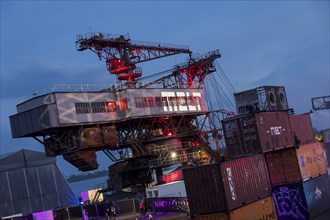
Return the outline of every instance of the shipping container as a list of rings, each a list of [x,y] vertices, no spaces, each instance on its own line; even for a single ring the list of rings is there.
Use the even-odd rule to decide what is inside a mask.
[[[199,215],[192,216],[192,219],[201,220],[259,220],[257,219],[264,220],[276,220],[277,218],[274,204],[272,196],[267,196],[269,197],[264,198],[252,203],[231,211],[230,212],[214,213]]]
[[[199,166],[191,168],[187,168],[182,170],[183,174],[190,212],[192,216],[196,215],[222,212],[227,210],[227,205],[225,197],[224,186],[222,180],[221,172],[219,164],[208,164],[210,165]]]
[[[271,185],[274,186],[286,184],[295,183],[313,178],[326,173],[327,171],[325,153],[322,143],[316,142],[302,145],[298,148],[293,148],[274,151],[265,153],[265,156],[270,179]]]
[[[313,128],[310,116],[310,113],[304,113],[306,114],[294,115],[290,115],[290,120],[292,132],[294,136],[295,142],[297,145],[302,144],[314,142],[314,137]]]
[[[230,212],[230,220],[243,220],[241,219],[248,220],[256,220],[260,219],[264,220],[275,220],[277,219],[275,210],[274,203],[272,196],[268,196],[268,197],[261,199],[257,201],[234,210]]]
[[[262,86],[256,88],[236,93],[234,95],[237,111],[240,114],[244,114],[255,111],[275,111],[288,110],[288,105],[287,98],[285,90],[285,87],[281,86]]]
[[[276,211],[276,213],[278,220],[309,220],[309,214],[302,183],[292,183],[294,184],[283,185],[274,187],[272,194]]]
[[[228,207],[229,210],[239,207],[243,205],[267,196],[271,194],[271,188],[267,168],[263,154],[258,154],[260,155],[256,155],[238,159],[225,162],[220,164],[224,183]]]
[[[327,171],[325,153],[322,142],[315,142],[313,143],[305,144],[300,146],[297,150],[297,156],[301,174],[303,182],[304,181],[324,174],[328,172]]]
[[[307,220],[313,218],[322,213],[330,209],[330,184],[328,174],[323,175],[304,182],[278,186],[274,187],[272,194],[274,201],[277,217],[280,220]]]
[[[306,200],[309,212],[310,217],[313,218],[318,215],[330,209],[330,184],[329,179],[327,174],[324,174],[324,175],[314,178],[304,182],[303,185]]]
[[[231,210],[265,197],[271,195],[271,189],[265,161],[263,154],[256,155],[233,160],[217,164],[208,165],[191,168],[183,169],[183,173],[188,200],[191,214],[196,214],[219,213]]]
[[[301,177],[299,165],[297,158],[296,151],[296,149],[292,148],[291,149],[287,149],[281,150],[265,153],[265,156],[268,170],[271,184],[273,186],[299,182],[302,180]]]
[[[228,157],[232,159],[279,149],[291,147],[295,145],[290,123],[289,114],[287,111],[281,111],[279,112],[261,112],[244,115],[241,115],[222,120],[222,126],[224,130],[224,134],[227,152]]]

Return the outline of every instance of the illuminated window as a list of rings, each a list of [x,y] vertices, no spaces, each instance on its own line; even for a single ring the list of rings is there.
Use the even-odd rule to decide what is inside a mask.
[[[120,100],[119,101],[119,107],[120,111],[122,111],[128,109],[127,99],[122,99]]]
[[[156,104],[155,97],[148,97],[149,108],[150,107],[156,107]]]
[[[149,107],[148,98],[149,97],[144,97],[143,100],[143,107]]]
[[[161,97],[162,101],[162,106],[168,106],[168,101],[167,97]]]
[[[111,102],[106,102],[106,111],[109,112],[115,112],[116,110],[116,105],[115,101],[109,101]]]
[[[116,111],[116,105],[115,101],[112,101],[108,102],[87,102],[75,103],[76,113],[79,114],[97,113],[112,112]]]

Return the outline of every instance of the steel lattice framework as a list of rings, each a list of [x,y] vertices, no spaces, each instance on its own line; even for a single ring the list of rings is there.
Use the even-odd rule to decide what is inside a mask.
[[[132,41],[128,35],[114,35],[99,33],[89,33],[85,35],[77,35],[76,47],[78,51],[91,50],[101,59],[105,59],[108,71],[115,75],[119,86],[110,87],[99,91],[70,91],[52,92],[33,97],[18,105],[19,112],[11,118],[11,122],[15,137],[32,137],[43,145],[47,156],[61,156],[82,171],[96,170],[99,165],[96,159],[96,151],[103,151],[113,163],[109,168],[110,181],[108,185],[119,190],[123,187],[148,184],[152,181],[150,174],[154,168],[159,178],[162,168],[179,163],[189,163],[202,164],[221,160],[219,149],[222,135],[221,120],[234,113],[224,110],[207,110],[206,103],[203,93],[204,79],[210,74],[217,71],[213,62],[222,56],[218,50],[212,51],[202,56],[193,55],[187,46],[158,43],[150,43],[138,41]],[[143,81],[149,77],[141,78],[142,72],[136,64],[181,53],[189,55],[187,63],[176,65],[171,70],[160,73],[161,77],[150,82]],[[32,110],[29,104],[34,102]],[[216,151],[211,147],[216,145]],[[158,73],[152,76],[158,77]],[[33,122],[31,127],[29,121]]]

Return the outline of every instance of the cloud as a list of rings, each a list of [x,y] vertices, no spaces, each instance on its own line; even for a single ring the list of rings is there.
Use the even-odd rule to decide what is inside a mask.
[[[113,84],[114,79],[110,77],[106,70],[105,65],[101,65],[98,63],[92,65],[88,64],[78,63],[62,65],[54,62],[46,62],[43,60],[32,62],[22,64],[17,70],[10,72],[8,70],[1,73],[1,95],[2,99],[15,99],[25,94],[41,88],[47,87],[54,84],[107,84],[105,83]]]

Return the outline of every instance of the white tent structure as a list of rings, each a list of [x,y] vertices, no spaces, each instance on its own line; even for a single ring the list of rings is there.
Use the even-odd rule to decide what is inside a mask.
[[[23,149],[23,150],[0,157],[0,217],[18,214],[26,215],[32,213],[47,210],[51,210],[55,208],[65,207],[78,204],[78,200],[72,191],[64,177],[57,166],[55,158],[45,156],[45,153]]]

